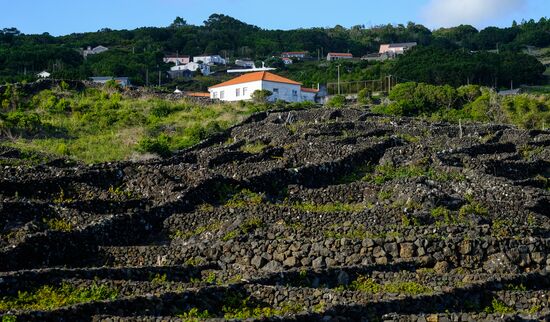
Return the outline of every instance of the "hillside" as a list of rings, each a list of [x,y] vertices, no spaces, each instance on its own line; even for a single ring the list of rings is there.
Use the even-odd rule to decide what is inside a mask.
[[[550,20],[544,18],[516,23],[507,28],[488,27],[482,30],[466,25],[432,31],[422,25],[410,22],[406,25],[386,25],[367,27],[359,25],[348,28],[340,26],[291,30],[265,30],[225,15],[213,14],[201,25],[190,25],[180,18],[167,27],[146,27],[133,30],[119,30],[103,29],[96,32],[74,34],[56,37],[47,34],[35,35],[23,35],[15,28],[6,28],[0,31],[0,83],[35,79],[35,74],[47,69],[57,79],[85,79],[92,76],[128,76],[135,85],[147,84],[147,75],[155,75],[168,70],[169,65],[162,62],[163,55],[176,53],[183,55],[219,54],[232,60],[245,57],[255,60],[266,60],[285,51],[306,50],[314,58],[323,57],[330,52],[350,52],[357,58],[369,53],[377,52],[381,43],[417,42],[422,47],[444,48],[459,57],[463,53],[473,51],[478,52],[493,51],[498,47],[500,51],[518,54],[527,46],[546,47],[550,45]],[[81,51],[89,46],[107,46],[108,51],[84,59]],[[505,60],[504,69],[514,70],[522,67],[515,61],[523,59],[522,55]],[[490,73],[501,67],[496,55],[486,55],[490,64],[485,73]],[[443,72],[461,75],[461,70],[473,64],[466,59],[459,68],[448,68]],[[509,79],[502,79],[502,84],[498,83],[501,77],[492,74],[492,80],[497,86],[509,84]],[[538,74],[529,78],[529,83],[536,83]],[[463,75],[461,84],[467,84],[467,75]],[[436,71],[445,66],[440,64],[432,68]],[[162,83],[168,83],[167,75],[163,75]],[[203,79],[202,91],[209,81]],[[311,81],[311,79],[297,79],[301,81]],[[378,73],[377,77],[388,75]],[[448,57],[440,57],[441,62]],[[399,76],[408,78],[405,74]],[[408,79],[414,81],[421,79]]]
[[[0,313],[5,321],[188,321],[225,318],[277,320],[409,321],[550,319],[550,280],[549,276],[550,132],[521,130],[501,125],[430,123],[419,119],[379,116],[360,109],[317,109],[254,114],[242,123],[168,159],[80,166],[1,167],[0,172]]]

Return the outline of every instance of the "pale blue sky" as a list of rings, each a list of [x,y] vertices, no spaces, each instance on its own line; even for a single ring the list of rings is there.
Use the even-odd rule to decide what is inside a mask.
[[[481,28],[490,25],[509,26],[513,20],[532,19],[537,20],[544,16],[550,16],[550,0],[354,0],[345,0],[335,1],[321,0],[311,1],[289,0],[266,1],[252,0],[94,0],[87,1],[72,0],[0,0],[0,27],[16,27],[26,34],[48,32],[54,35],[68,34],[74,32],[96,31],[105,27],[113,29],[131,29],[144,26],[168,26],[177,15],[184,18],[191,24],[201,24],[211,13],[220,13],[229,15],[245,22],[269,29],[290,29],[315,26],[324,27],[338,24],[348,27],[359,24],[370,25],[393,23],[404,23],[411,21],[422,23],[431,28],[469,23]]]

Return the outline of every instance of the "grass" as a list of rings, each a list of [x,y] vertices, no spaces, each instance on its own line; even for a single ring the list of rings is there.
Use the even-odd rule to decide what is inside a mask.
[[[375,166],[374,172],[366,174],[363,180],[369,182],[379,185],[395,180],[401,179],[425,177],[432,180],[441,182],[456,181],[464,181],[466,177],[457,171],[442,171],[426,166],[413,165],[397,166],[390,164]]]
[[[342,213],[346,212],[353,213],[357,213],[362,211],[366,209],[368,205],[361,203],[342,203],[338,202],[336,203],[319,204],[311,203],[297,203],[289,205],[292,208],[301,211],[312,213]]]
[[[48,311],[67,306],[83,303],[106,300],[115,300],[118,296],[117,290],[104,285],[93,284],[89,286],[76,287],[67,283],[62,283],[59,287],[51,286],[44,286],[33,292],[19,292],[16,297],[5,297],[0,300],[0,311],[23,310],[35,310]]]
[[[186,240],[199,235],[205,232],[210,231],[215,231],[219,230],[221,226],[221,222],[215,222],[210,224],[197,227],[196,229],[185,231],[177,230],[170,235],[171,239],[179,239]]]
[[[69,232],[73,230],[72,224],[63,219],[59,219],[55,218],[49,219],[44,218],[43,221],[50,230],[65,232]]]
[[[209,310],[200,311],[200,310],[196,308],[194,308],[190,309],[190,310],[176,316],[186,322],[196,322],[204,320],[204,319],[213,318],[214,316],[207,311]]]
[[[287,314],[295,314],[304,310],[304,306],[294,303],[286,302],[281,304],[280,307],[276,308],[270,307],[260,304],[253,303],[253,300],[249,297],[244,298],[241,294],[234,294],[227,297],[225,301],[225,304],[222,309],[224,313],[224,318],[228,320],[233,319],[241,320],[248,319],[264,319],[277,316],[283,316]]]
[[[434,291],[433,289],[427,286],[422,285],[416,282],[404,281],[390,282],[386,282],[382,284],[375,281],[374,279],[363,276],[359,276],[355,281],[353,281],[349,287],[350,290],[359,291],[371,294],[375,294],[388,293],[412,295],[432,294]]]
[[[259,154],[263,152],[268,146],[268,145],[260,141],[254,141],[256,142],[251,142],[244,145],[240,148],[241,151],[246,153],[253,154]]]
[[[260,228],[264,226],[264,222],[259,218],[250,218],[245,221],[236,229],[232,230],[228,232],[222,237],[222,241],[227,241],[235,238],[241,235],[245,235],[254,230]]]
[[[507,305],[503,302],[500,300],[496,298],[492,300],[491,304],[492,305],[485,308],[484,311],[485,312],[489,314],[510,314],[515,312],[515,309]]]
[[[249,206],[253,206],[262,204],[265,198],[260,194],[251,191],[247,189],[243,189],[231,197],[231,199],[226,202],[225,206],[231,208],[244,208]]]
[[[72,92],[55,89],[43,91],[35,95],[20,100],[17,110],[0,112],[0,120],[4,116],[13,121],[0,123],[0,129],[12,133],[11,139],[3,144],[32,152],[43,152],[57,156],[66,157],[87,163],[94,163],[141,158],[150,153],[169,155],[173,151],[189,147],[212,135],[240,122],[250,114],[270,108],[266,105],[221,103],[209,104],[201,104],[185,99],[170,101],[153,98],[127,98],[116,92],[98,89],[88,89],[82,92]]]
[[[150,279],[152,284],[159,285],[165,284],[168,282],[167,275],[168,274],[163,274],[157,273]]]

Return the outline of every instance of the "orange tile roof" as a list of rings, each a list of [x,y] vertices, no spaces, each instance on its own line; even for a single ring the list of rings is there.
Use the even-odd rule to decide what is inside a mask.
[[[339,56],[352,57],[354,56],[350,53],[329,53],[329,55],[334,56]]]
[[[189,92],[191,93],[186,93],[187,96],[194,97],[210,97],[210,93],[193,92]]]
[[[316,93],[320,91],[319,90],[314,88],[303,88],[302,86],[301,91],[306,92]]]
[[[258,72],[248,73],[225,82],[210,87],[208,89],[228,86],[257,81],[266,81],[273,82],[290,84],[295,85],[301,85],[301,83],[279,76],[275,74],[263,71],[264,72]]]

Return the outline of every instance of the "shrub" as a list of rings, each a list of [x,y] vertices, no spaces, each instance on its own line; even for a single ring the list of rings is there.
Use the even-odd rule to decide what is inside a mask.
[[[372,93],[366,88],[363,89],[359,91],[357,101],[358,99],[358,103],[363,104],[367,104],[371,102],[371,95]]]
[[[162,134],[155,138],[144,138],[138,142],[138,150],[142,152],[153,153],[158,155],[162,157],[168,157],[172,154],[170,148],[169,143],[170,139],[166,134]]]
[[[252,100],[257,103],[266,103],[268,100],[273,94],[271,91],[267,90],[257,90],[253,92],[251,96]]]
[[[341,95],[335,95],[328,100],[326,104],[328,107],[341,108],[345,106],[346,100],[345,96]]]

